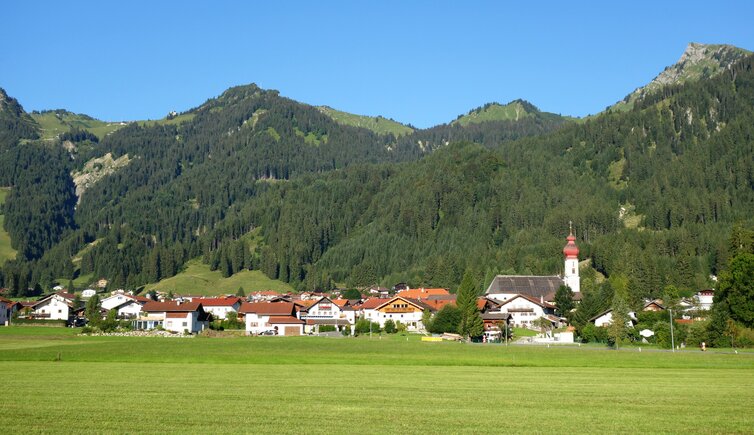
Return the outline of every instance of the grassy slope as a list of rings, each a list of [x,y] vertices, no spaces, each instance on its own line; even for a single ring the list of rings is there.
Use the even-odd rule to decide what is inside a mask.
[[[16,251],[11,246],[11,240],[9,234],[4,229],[4,215],[0,214],[0,264],[4,263],[7,260],[16,258]],[[2,187],[4,188],[0,188],[0,205],[4,204],[6,198],[10,191],[10,188]]]
[[[503,121],[508,120],[515,121],[525,117],[531,116],[519,102],[513,102],[505,105],[493,104],[477,112],[472,112],[461,117],[453,122],[465,126],[474,123],[479,123],[491,121]]]
[[[172,291],[177,294],[216,295],[229,293],[234,294],[241,285],[247,294],[252,291],[271,290],[285,292],[293,290],[287,283],[270,279],[259,271],[243,271],[224,279],[219,271],[210,271],[208,265],[202,263],[197,258],[188,262],[185,270],[177,275],[163,280],[155,284],[148,285],[145,289],[150,290]]]
[[[392,120],[381,117],[373,117],[353,114],[336,110],[326,106],[322,106],[317,108],[332,118],[332,119],[341,124],[359,127],[366,128],[378,134],[387,134],[391,133],[396,136],[409,134],[413,132],[412,128]]]
[[[54,112],[47,112],[42,114],[36,113],[31,115],[34,120],[39,124],[42,129],[42,136],[46,139],[51,139],[71,129],[71,127],[76,127],[84,129],[90,132],[100,138],[104,137],[108,134],[123,127],[119,122],[107,122],[89,118],[68,112],[59,116]]]
[[[9,433],[69,431],[74,426],[78,432],[213,432],[282,433],[353,433],[356,424],[360,433],[423,433],[432,432],[499,433],[503,427],[512,433],[558,431],[567,433],[748,432],[754,423],[749,407],[754,400],[754,354],[619,352],[590,348],[558,348],[470,345],[455,343],[422,343],[415,337],[331,339],[313,337],[291,338],[268,337],[215,339],[176,339],[73,336],[69,328],[0,328],[0,367],[9,393],[0,404],[0,424]],[[75,391],[76,397],[86,397],[86,403],[105,403],[108,409],[69,401],[66,394],[50,395],[50,391]],[[52,362],[60,354],[61,362]]]

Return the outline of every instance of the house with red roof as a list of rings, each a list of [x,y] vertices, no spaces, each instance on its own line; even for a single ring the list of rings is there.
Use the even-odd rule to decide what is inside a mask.
[[[408,289],[409,288],[396,292],[396,296],[401,296],[401,297],[419,300],[423,300],[428,298],[431,296],[449,296],[450,294],[447,289],[439,288],[428,288]]]
[[[135,329],[151,329],[161,326],[166,330],[181,333],[197,333],[208,328],[211,315],[204,310],[201,302],[182,302],[178,301],[164,302],[151,301],[144,304],[140,316],[135,319],[133,323]]]
[[[64,292],[58,292],[53,294],[43,297],[34,303],[31,307],[32,311],[30,314],[31,317],[42,319],[61,320],[69,320],[73,313],[75,295]]]
[[[349,328],[352,333],[356,320],[356,310],[348,304],[344,304],[342,307],[326,296],[322,296],[316,302],[300,311],[300,318],[306,322],[305,328],[305,332],[319,333],[321,325],[330,325],[335,327],[339,332],[345,328]]]
[[[265,334],[285,336],[297,336],[303,334],[304,321],[298,318],[297,304],[289,302],[254,302],[250,303],[243,303],[239,309],[239,313],[243,315],[246,328],[247,335],[256,335]]]
[[[376,308],[383,304],[387,300],[382,298],[376,297],[371,297],[356,305],[354,307],[357,317],[366,319],[372,322],[378,322],[378,313]]]
[[[238,313],[239,310],[243,301],[242,299],[236,296],[224,296],[226,297],[202,298],[196,298],[192,301],[200,302],[206,311],[212,314],[213,318],[218,319],[227,319],[228,313],[233,312]]]

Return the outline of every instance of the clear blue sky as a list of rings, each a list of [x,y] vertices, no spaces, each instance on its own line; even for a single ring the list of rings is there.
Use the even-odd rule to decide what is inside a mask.
[[[600,1],[570,4],[566,2],[442,1],[266,1],[250,2],[194,1],[62,2],[12,0],[3,3],[0,36],[0,85],[28,110],[62,108],[108,120],[157,119],[171,110],[181,111],[195,107],[229,87],[253,82],[296,100],[315,105],[324,105],[359,114],[382,115],[423,128],[442,123],[485,103],[524,98],[546,111],[578,116],[598,112],[648,81],[679,58],[688,42],[727,43],[754,51],[754,1],[677,2],[649,1],[614,2]]]

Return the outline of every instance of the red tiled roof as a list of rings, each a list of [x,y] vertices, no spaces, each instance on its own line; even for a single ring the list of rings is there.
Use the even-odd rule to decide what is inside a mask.
[[[167,312],[166,314],[166,318],[180,318],[185,319],[188,313],[182,312]]]
[[[332,299],[332,302],[342,308],[347,305],[350,305],[350,303],[348,299]]]
[[[3,302],[7,304],[7,303],[11,303],[12,301],[3,297],[0,296],[0,302]]]
[[[131,295],[130,297],[136,301],[141,303],[145,303],[150,302],[153,300],[146,297],[135,295]]]
[[[445,306],[450,304],[455,305],[457,301],[454,299],[427,299],[422,301],[423,303],[429,306],[438,311]]]
[[[150,301],[143,306],[142,310],[146,312],[185,312],[196,311],[202,307],[202,303],[193,301],[180,303],[176,302],[164,302]]]
[[[268,323],[273,324],[304,324],[305,322],[293,316],[271,316],[268,321]]]
[[[294,307],[293,303],[287,302],[257,302],[255,303],[243,303],[238,311],[241,313],[254,313],[260,315],[291,315],[294,311]]]
[[[374,298],[369,298],[362,302],[362,303],[355,307],[357,309],[374,309],[384,303],[386,299]]]
[[[219,298],[198,298],[193,301],[199,302],[204,306],[231,306],[241,301],[241,299],[237,297],[223,297]]]
[[[426,298],[431,295],[448,295],[450,294],[447,289],[437,288],[428,289],[426,288],[422,288],[418,289],[408,289],[400,291],[395,296],[400,296],[406,298],[418,299],[422,298],[422,299]]]

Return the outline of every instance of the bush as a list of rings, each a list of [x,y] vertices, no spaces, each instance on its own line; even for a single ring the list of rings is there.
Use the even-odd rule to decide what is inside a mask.
[[[358,334],[368,334],[370,331],[370,325],[371,327],[371,333],[379,333],[380,329],[381,329],[379,323],[371,322],[365,318],[361,318],[357,320],[355,327],[355,332],[358,336]]]
[[[389,319],[385,321],[384,327],[384,331],[388,334],[392,334],[396,332],[397,330],[395,323],[392,319]]]
[[[341,332],[343,336],[350,336],[351,327],[344,327],[342,331]]]
[[[594,324],[590,323],[583,327],[580,333],[581,341],[585,343],[608,343],[608,332],[606,327],[596,327]]]
[[[90,334],[94,332],[94,328],[90,326],[84,326],[83,328],[82,326],[80,333],[83,334]]]
[[[333,332],[337,330],[336,326],[334,325],[319,325],[319,332]]]
[[[430,332],[440,334],[448,332],[456,333],[461,319],[461,311],[454,305],[450,304],[444,306],[435,316],[429,329]]]
[[[700,347],[702,342],[703,342],[709,345],[710,341],[708,330],[708,321],[700,321],[692,323],[689,327],[688,332],[686,338],[686,345],[694,347]]]

